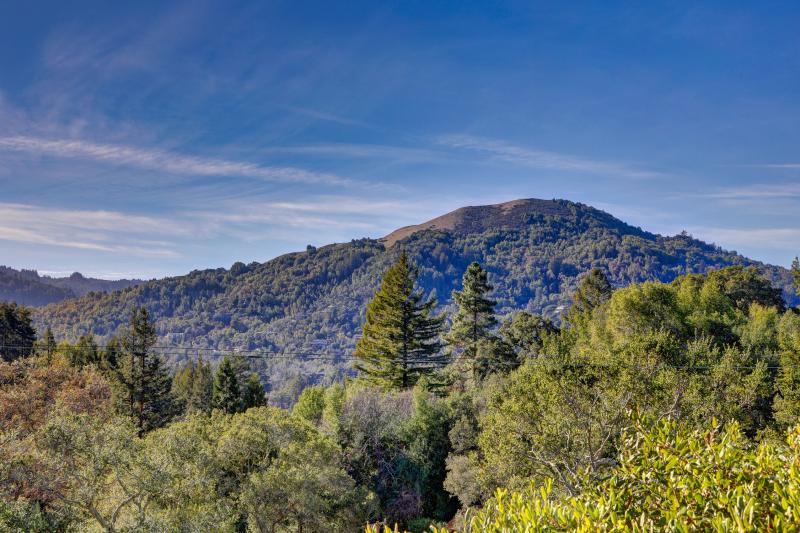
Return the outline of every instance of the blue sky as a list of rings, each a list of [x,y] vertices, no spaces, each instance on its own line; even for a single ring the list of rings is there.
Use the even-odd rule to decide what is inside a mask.
[[[284,252],[364,236],[379,237],[400,226],[419,222],[461,206],[494,203],[522,197],[564,198],[594,205],[647,230],[673,235],[681,231],[762,260],[786,266],[800,251],[800,7],[792,2],[644,3],[430,2],[128,2],[21,2],[2,8],[0,32],[0,263],[58,273],[76,270],[101,277],[155,277],[270,258]]]

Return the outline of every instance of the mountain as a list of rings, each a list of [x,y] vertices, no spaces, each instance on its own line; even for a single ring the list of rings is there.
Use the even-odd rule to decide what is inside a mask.
[[[118,290],[141,283],[141,280],[108,280],[88,278],[77,272],[68,277],[56,278],[48,276],[40,276],[36,270],[17,270],[4,266],[0,266],[0,301],[14,301],[20,304],[30,306],[41,306],[85,295],[92,291],[107,292]]]
[[[89,330],[103,338],[112,335],[136,305],[146,305],[156,318],[162,344],[182,348],[166,353],[175,361],[212,349],[263,349],[284,354],[263,371],[279,382],[300,372],[320,375],[342,370],[342,366],[319,360],[318,354],[341,356],[352,352],[367,301],[402,246],[420,267],[420,285],[437,296],[443,308],[449,311],[451,290],[458,288],[463,271],[471,261],[479,261],[489,272],[501,314],[523,309],[557,318],[569,302],[580,275],[593,267],[602,267],[615,287],[648,280],[669,281],[680,275],[733,265],[755,266],[777,286],[782,287],[788,302],[798,303],[791,288],[791,274],[784,268],[766,265],[683,234],[670,237],[656,235],[627,224],[596,208],[568,201],[530,199],[489,206],[466,207],[419,225],[399,229],[380,240],[363,239],[287,254],[263,263],[235,263],[233,267],[195,271],[183,276],[150,281],[109,294],[94,293],[41,308],[35,312],[35,324],[40,330],[49,324],[58,338],[74,339]]]

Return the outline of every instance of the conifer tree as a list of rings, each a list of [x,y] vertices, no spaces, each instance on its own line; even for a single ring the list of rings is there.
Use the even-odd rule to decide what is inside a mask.
[[[243,409],[246,410],[252,407],[260,407],[266,405],[266,398],[264,388],[258,375],[254,372],[248,376],[242,396]]]
[[[446,339],[449,344],[460,348],[474,356],[479,341],[491,336],[493,330],[497,323],[494,313],[495,301],[488,298],[488,294],[493,290],[493,286],[489,284],[487,273],[477,262],[472,262],[462,277],[462,291],[453,291],[453,298],[458,306],[458,310],[453,317],[453,322]]]
[[[443,363],[443,359],[437,356],[441,347],[438,337],[445,317],[432,315],[436,304],[435,299],[425,300],[423,293],[415,287],[418,272],[403,250],[398,260],[384,275],[381,285],[367,306],[365,323],[362,330],[362,336],[357,342],[355,356],[358,361],[355,366],[365,381],[387,388],[404,389],[414,385],[420,376],[430,373]]]
[[[17,358],[31,356],[36,338],[36,332],[32,325],[32,319],[30,310],[15,303],[0,302],[0,359],[11,362]]]
[[[154,324],[144,306],[134,310],[130,319],[130,324],[121,340],[120,365],[116,372],[119,392],[117,396],[117,407],[120,412],[133,417],[136,421],[140,435],[149,430],[163,426],[175,415],[176,406],[171,391],[171,379],[161,357],[152,350],[157,340]]]
[[[234,366],[230,358],[226,356],[221,362],[214,377],[213,392],[213,399],[212,404],[215,409],[219,409],[227,414],[237,413],[242,411],[242,400],[239,382]]]
[[[198,361],[189,361],[174,375],[172,388],[174,395],[181,403],[185,412],[205,412],[210,411],[213,392],[213,376],[210,364],[199,358]]]
[[[55,352],[57,345],[55,338],[50,327],[47,327],[44,334],[41,344],[43,354],[45,358],[46,363],[49,365]]]
[[[800,296],[800,258],[796,257],[793,261],[791,266],[791,270],[795,287],[795,291],[798,296]]]

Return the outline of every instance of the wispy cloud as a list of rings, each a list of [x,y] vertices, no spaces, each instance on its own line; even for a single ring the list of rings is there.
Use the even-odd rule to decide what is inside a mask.
[[[174,174],[197,176],[233,176],[280,182],[349,186],[356,185],[354,181],[327,173],[320,173],[292,167],[275,167],[222,159],[188,156],[162,150],[146,149],[117,145],[101,144],[80,140],[55,140],[22,136],[0,137],[0,149],[25,152],[38,155],[66,158],[84,158],[116,165],[125,166]]]
[[[800,250],[800,228],[774,228],[744,229],[709,227],[690,227],[686,229],[693,235],[705,241],[714,242],[723,246],[732,248],[749,247],[759,249],[788,250]]]
[[[572,155],[522,147],[502,140],[492,139],[460,134],[440,136],[436,140],[439,144],[453,148],[471,150],[477,152],[485,153],[498,160],[527,167],[605,175],[613,177],[623,177],[637,179],[650,179],[667,177],[664,173],[641,169],[626,163],[593,160]]]
[[[773,164],[753,165],[755,166],[763,168],[786,169],[800,169],[800,163],[785,163],[781,164]]]
[[[267,153],[278,153],[348,158],[383,159],[397,161],[428,161],[445,158],[446,154],[428,149],[388,145],[345,143],[321,143],[303,145],[274,147],[267,149]]]
[[[318,120],[335,123],[343,125],[365,128],[372,128],[374,127],[366,122],[350,118],[336,114],[304,107],[291,106],[287,108],[293,112],[313,118]]]
[[[757,184],[741,187],[731,187],[723,188],[707,193],[703,193],[697,196],[711,198],[729,200],[766,199],[782,199],[796,197],[800,197],[800,183],[781,183],[779,184]]]
[[[171,237],[188,237],[193,233],[192,225],[181,225],[172,220],[101,210],[73,210],[12,203],[0,203],[0,240],[100,252],[117,253],[140,257],[171,258],[179,255],[167,240]],[[160,235],[168,239],[153,239]]]

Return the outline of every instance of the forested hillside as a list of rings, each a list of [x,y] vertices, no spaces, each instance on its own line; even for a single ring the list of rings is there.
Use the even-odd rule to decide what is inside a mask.
[[[754,268],[733,267],[676,277],[671,283],[644,282],[615,290],[600,268],[582,274],[559,327],[546,318],[522,311],[505,318],[497,316],[494,287],[480,263],[470,263],[461,275],[449,324],[417,283],[421,270],[402,252],[384,273],[365,311],[365,321],[352,358],[356,376],[338,383],[306,387],[290,405],[268,405],[265,389],[245,357],[229,354],[214,368],[201,357],[170,371],[159,353],[155,325],[146,308],[138,307],[114,341],[100,347],[90,336],[58,345],[48,330],[36,337],[27,308],[0,303],[0,333],[12,341],[0,347],[0,531],[247,531],[298,532],[381,531],[438,532],[587,531],[795,531],[800,498],[800,309],[786,307],[782,294]],[[791,272],[800,291],[800,263]]]
[[[403,248],[420,268],[419,284],[449,310],[452,290],[457,289],[467,264],[476,260],[488,270],[501,316],[520,309],[549,316],[558,324],[562,310],[569,302],[580,274],[596,267],[602,268],[615,288],[649,280],[670,281],[683,274],[702,272],[730,265],[755,265],[793,302],[790,273],[784,268],[764,265],[684,235],[665,237],[643,231],[589,206],[561,200],[523,200],[492,206],[463,208],[418,227],[404,228],[382,240],[362,239],[288,254],[264,263],[235,263],[231,268],[196,271],[184,276],[152,281],[111,294],[93,294],[37,310],[34,323],[40,331],[50,326],[58,340],[73,340],[90,331],[102,339],[112,335],[136,306],[146,306],[155,318],[161,345],[221,349],[261,349],[298,355],[273,364],[269,373],[279,382],[296,375],[330,375],[347,366],[318,361],[298,362],[304,354],[351,354],[367,303],[384,272]]]
[[[22,305],[33,306],[41,306],[62,301],[67,299],[85,295],[92,291],[107,292],[118,290],[138,284],[142,280],[109,280],[88,278],[77,272],[67,277],[60,278],[47,276],[41,276],[36,270],[17,270],[4,266],[0,266],[0,301],[12,301]]]

